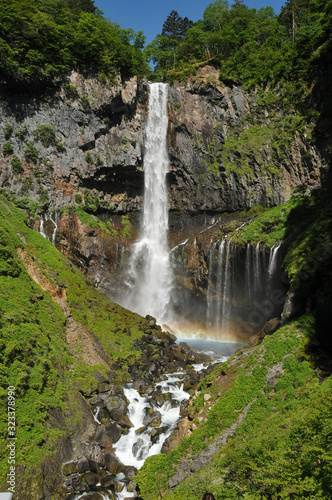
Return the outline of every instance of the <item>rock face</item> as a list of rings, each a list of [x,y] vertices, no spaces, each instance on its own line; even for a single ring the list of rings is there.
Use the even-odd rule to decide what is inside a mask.
[[[138,209],[140,204],[143,188],[142,156],[147,107],[147,83],[133,78],[122,84],[119,77],[114,83],[104,82],[97,78],[84,78],[76,73],[72,73],[69,80],[59,90],[51,92],[45,96],[36,95],[12,94],[7,89],[2,91],[1,108],[2,126],[0,130],[0,140],[2,145],[6,140],[11,146],[10,152],[3,151],[0,160],[1,171],[0,184],[20,198],[29,197],[39,201],[40,205],[54,210],[83,201],[114,212]],[[12,162],[14,157],[20,161],[13,167]]]
[[[1,117],[0,142],[3,146],[0,155],[0,185],[17,198],[24,199],[27,207],[29,198],[38,201],[39,207],[54,210],[75,204],[83,204],[86,209],[109,214],[137,211],[142,206],[143,179],[144,132],[147,117],[148,87],[147,81],[133,78],[124,82],[119,78],[112,82],[93,77],[85,78],[73,71],[68,81],[57,90],[46,92],[44,96],[12,93],[7,88],[1,91],[0,111]],[[287,137],[278,142],[278,135],[284,124],[281,110],[269,111],[260,104],[258,95],[245,93],[242,88],[230,82],[220,83],[218,70],[206,65],[186,86],[172,85],[169,89],[169,135],[168,139],[171,165],[168,177],[170,209],[194,213],[243,209],[259,204],[266,206],[278,204],[287,200],[295,188],[302,185],[312,188],[320,185],[324,164],[315,148],[297,133],[287,148]]]
[[[321,181],[321,171],[325,166],[317,151],[298,135],[288,148],[278,140],[283,123],[282,113],[278,111],[272,113],[259,105],[258,95],[245,93],[243,89],[231,82],[226,84],[218,81],[219,71],[207,66],[199,71],[195,82],[191,81],[184,87],[175,85],[170,88],[170,126],[169,135],[171,166],[170,179],[170,205],[173,209],[197,213],[201,211],[233,211],[257,205],[267,206],[280,204],[288,200],[294,188],[304,184],[310,188],[319,186]]]
[[[131,243],[136,239],[143,196],[143,178],[144,134],[148,111],[148,81],[134,77],[128,80],[103,81],[96,77],[84,77],[75,72],[56,90],[46,91],[44,96],[12,93],[7,89],[1,89],[0,113],[2,118],[0,129],[0,185],[22,206],[33,210],[31,222],[38,231],[42,227],[37,218],[44,214],[43,230],[62,252],[84,271],[93,284],[114,300],[118,300],[122,285]],[[326,165],[318,150],[301,134],[296,132],[296,117],[284,117],[281,110],[267,104],[254,92],[249,94],[233,82],[220,82],[218,69],[206,65],[185,85],[174,84],[169,86],[169,119],[168,138],[170,165],[168,176],[170,219],[169,226],[171,248],[182,245],[188,237],[191,242],[173,255],[181,260],[181,269],[177,277],[179,293],[174,307],[183,308],[182,299],[192,304],[192,309],[201,316],[201,301],[206,297],[210,235],[206,228],[213,223],[213,215],[248,208],[254,205],[272,206],[286,201],[295,189],[301,187],[307,190],[320,186],[326,171]],[[182,295],[184,288],[189,294]]]

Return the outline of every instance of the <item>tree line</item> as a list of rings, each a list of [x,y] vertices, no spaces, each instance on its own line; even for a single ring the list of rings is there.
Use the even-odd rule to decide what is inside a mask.
[[[0,81],[29,82],[51,80],[74,69],[110,76],[120,73],[124,76],[144,75],[156,80],[170,81],[184,80],[200,66],[208,62],[220,68],[220,78],[233,80],[242,84],[245,88],[270,83],[274,85],[281,79],[301,81],[310,79],[317,65],[331,62],[332,46],[331,37],[332,15],[332,0],[287,0],[279,15],[275,14],[272,8],[250,9],[241,0],[237,0],[230,6],[227,0],[215,0],[207,6],[203,13],[203,18],[194,23],[186,17],[182,17],[173,9],[162,26],[162,30],[151,43],[144,48],[145,38],[142,30],[137,33],[130,29],[124,29],[117,23],[103,17],[103,13],[95,7],[93,0],[0,0]],[[149,68],[148,62],[152,63],[153,69]]]
[[[176,11],[172,12],[164,23],[162,32],[146,48],[145,53],[155,65],[154,75],[156,79],[172,80],[183,79],[194,71],[196,67],[205,62],[216,63],[221,70],[221,79],[231,79],[242,83],[247,88],[269,82],[274,84],[281,78],[287,79],[308,78],[313,68],[318,62],[329,61],[331,57],[332,0],[287,0],[279,16],[275,14],[272,8],[250,9],[240,0],[236,0],[230,7],[227,0],[215,0],[205,8],[202,19],[194,23],[186,18],[182,19]]]
[[[136,33],[130,29],[122,29],[120,25],[104,18],[103,13],[95,7],[93,0],[0,0],[0,79],[4,81],[29,82],[51,80],[73,69],[95,71],[107,75],[119,73],[126,75],[147,73],[148,66],[143,51],[145,40],[142,32]]]

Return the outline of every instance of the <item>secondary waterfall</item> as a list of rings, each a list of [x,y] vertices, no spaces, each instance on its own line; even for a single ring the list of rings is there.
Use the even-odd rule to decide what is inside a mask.
[[[169,256],[168,239],[168,217],[166,175],[169,169],[169,164],[166,140],[167,136],[168,118],[167,101],[168,89],[166,84],[155,83],[150,85],[149,112],[146,133],[144,161],[144,194],[143,217],[140,238],[133,246],[129,260],[129,265],[127,281],[129,289],[124,306],[144,316],[148,314],[155,316],[159,323],[170,318],[170,296],[172,285],[172,273]]]
[[[220,242],[218,247],[215,242],[211,244],[208,259],[208,278],[207,295],[206,324],[209,329],[214,328],[216,336],[221,335],[226,336],[232,332],[232,321],[235,317],[242,324],[250,323],[255,331],[264,326],[266,321],[280,313],[280,302],[276,298],[279,292],[282,296],[283,289],[280,279],[280,256],[279,252],[282,242],[276,244],[270,249],[266,248],[264,244],[259,242],[253,246],[248,243],[245,247],[232,242],[232,238],[225,237]]]

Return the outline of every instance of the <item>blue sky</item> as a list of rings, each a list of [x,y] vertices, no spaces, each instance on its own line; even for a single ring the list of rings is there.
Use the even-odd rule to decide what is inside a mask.
[[[158,33],[161,33],[163,23],[172,10],[176,10],[181,17],[187,17],[193,21],[202,19],[204,10],[213,1],[209,0],[109,0],[94,0],[95,6],[104,12],[105,17],[110,18],[111,21],[119,23],[124,28],[131,28],[136,32],[143,31],[146,37],[146,42],[150,43]],[[245,5],[250,8],[258,9],[268,6],[272,6],[275,12],[279,14],[281,7],[286,4],[286,0],[244,0]],[[229,0],[230,6],[234,0]]]

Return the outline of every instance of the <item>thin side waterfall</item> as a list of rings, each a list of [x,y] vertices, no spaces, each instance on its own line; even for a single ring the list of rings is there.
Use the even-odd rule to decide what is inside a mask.
[[[213,297],[213,279],[212,281],[213,266],[214,256],[216,248],[217,242],[213,242],[210,247],[209,253],[208,272],[208,277],[207,300],[207,326],[211,325],[214,319],[214,311],[213,304],[214,306]]]
[[[217,298],[221,297],[223,287],[225,281],[226,284],[226,268],[227,264],[226,262],[224,268],[225,248],[225,239],[222,240],[219,246],[218,253],[218,266],[216,286],[216,290]],[[224,302],[222,302],[223,307],[221,312],[220,303],[217,303],[216,325],[217,332],[219,332],[221,324],[221,318],[224,313]]]
[[[167,136],[168,120],[167,102],[168,88],[166,84],[156,83],[150,84],[149,111],[146,133],[144,160],[144,194],[143,217],[140,238],[133,246],[129,260],[128,278],[129,292],[125,301],[126,307],[144,316],[148,314],[155,316],[158,322],[169,320],[171,315],[170,306],[170,297],[173,279],[169,256],[168,239],[168,217],[166,175],[169,169],[169,163],[166,140]]]
[[[231,243],[231,239],[229,239],[226,244],[226,258],[225,262],[224,281],[223,291],[222,314],[222,329],[225,333],[229,328],[229,315],[230,309],[229,304],[229,300],[231,292],[231,268],[230,259]],[[228,298],[228,303],[227,301]]]
[[[258,294],[260,289],[261,283],[261,273],[260,252],[260,242],[258,242],[255,248],[255,250],[253,254],[254,262],[254,267],[253,265],[254,271],[254,290],[255,294]]]
[[[251,255],[251,247],[250,243],[248,243],[246,249],[246,253],[245,274],[245,279],[246,289],[248,301],[252,301],[252,271],[251,260],[252,262]]]
[[[272,288],[273,278],[274,277],[277,269],[278,263],[278,252],[281,246],[282,242],[278,244],[273,245],[270,251],[269,261],[268,266],[268,289]]]

